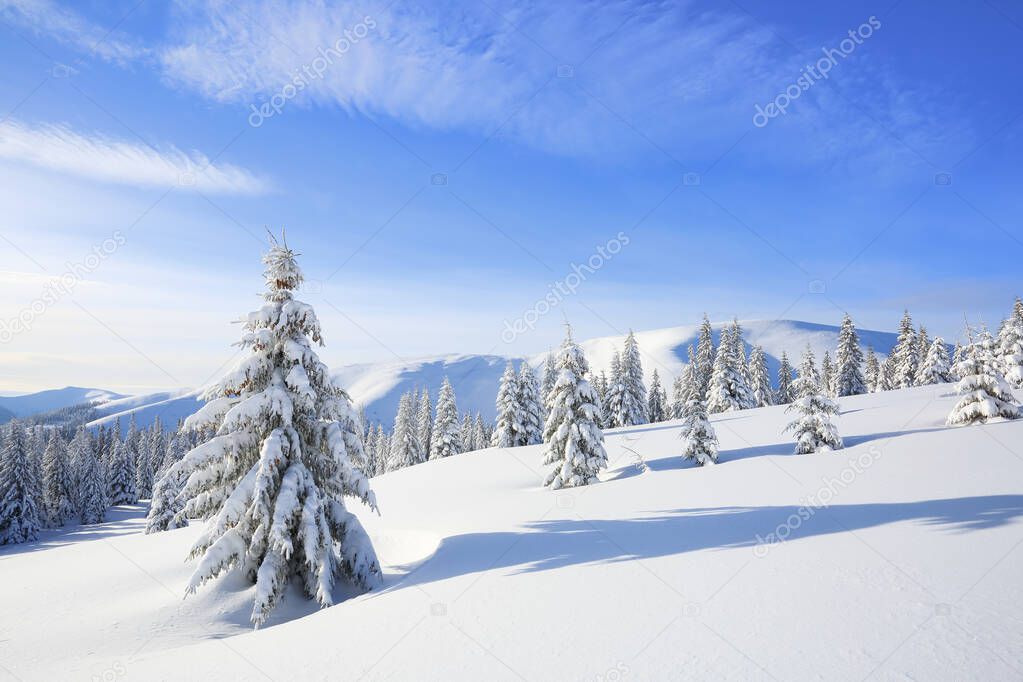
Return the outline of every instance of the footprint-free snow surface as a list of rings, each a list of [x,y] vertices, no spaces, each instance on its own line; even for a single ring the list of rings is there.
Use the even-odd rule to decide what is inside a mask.
[[[109,524],[48,533],[40,542],[0,550],[0,677],[30,680],[81,679],[591,680],[762,679],[793,680],[1010,680],[1023,678],[1023,421],[948,429],[943,422],[953,403],[952,386],[936,386],[842,399],[839,423],[846,450],[798,457],[782,429],[789,417],[778,407],[714,416],[722,448],[720,465],[700,469],[679,461],[678,423],[670,422],[607,432],[610,467],[598,485],[556,493],[541,487],[541,448],[491,449],[424,464],[374,479],[382,516],[358,509],[385,565],[385,587],[318,611],[292,591],[269,625],[254,633],[247,621],[253,591],[241,578],[229,576],[182,600],[192,563],[183,561],[198,526],[151,536],[140,534],[144,507],[117,509]]]

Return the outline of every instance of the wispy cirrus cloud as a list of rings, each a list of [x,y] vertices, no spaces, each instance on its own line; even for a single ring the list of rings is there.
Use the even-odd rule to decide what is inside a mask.
[[[137,44],[127,41],[120,35],[115,35],[114,26],[104,27],[96,24],[74,11],[50,0],[0,0],[0,19],[69,45],[79,50],[111,62],[124,63],[149,55],[149,50]]]
[[[258,194],[270,190],[269,182],[249,171],[230,164],[214,163],[199,151],[184,152],[172,146],[162,150],[97,134],[87,136],[75,132],[65,125],[47,125],[31,126],[12,120],[0,123],[0,160],[30,164],[43,169],[65,173],[96,181],[135,186],[157,186],[192,185],[208,192],[226,194]]]

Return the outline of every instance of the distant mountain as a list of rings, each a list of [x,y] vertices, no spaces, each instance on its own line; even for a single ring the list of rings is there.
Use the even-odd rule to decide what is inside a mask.
[[[68,386],[60,389],[53,389],[24,395],[0,397],[0,422],[4,422],[12,418],[22,418],[71,406],[89,403],[96,405],[101,405],[125,397],[124,395],[101,389]]]
[[[444,376],[452,382],[460,411],[479,412],[489,419],[494,419],[494,401],[499,380],[507,361],[523,359],[498,355],[463,355],[440,356],[404,361],[350,365],[335,369],[334,376],[349,392],[356,404],[364,407],[369,421],[391,426],[400,396],[408,390],[428,388],[434,401]],[[825,350],[835,354],[839,327],[791,320],[741,321],[748,354],[754,344],[764,348],[772,378],[776,378],[782,351],[787,352],[793,366],[797,366],[803,350],[809,343],[819,362]],[[158,415],[166,427],[172,428],[177,420],[194,412],[202,403],[199,389],[174,392],[164,392],[106,401],[97,408],[101,417],[89,424],[94,426],[120,419],[124,429],[133,411],[140,425],[149,425]],[[648,384],[656,368],[667,391],[687,360],[687,346],[696,344],[699,331],[698,324],[636,332]],[[612,352],[621,350],[625,336],[607,336],[581,342],[594,373],[608,368]],[[882,358],[895,346],[897,335],[889,332],[858,330],[863,348],[872,347]],[[526,359],[539,373],[547,356],[544,352]],[[713,324],[715,344],[719,342],[720,332],[729,322]]]

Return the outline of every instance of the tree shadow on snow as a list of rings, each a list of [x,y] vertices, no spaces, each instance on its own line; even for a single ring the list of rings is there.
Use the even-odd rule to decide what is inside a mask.
[[[629,519],[565,519],[533,522],[517,532],[471,533],[445,538],[432,558],[385,591],[428,584],[457,576],[499,569],[515,569],[514,574],[543,571],[578,565],[648,559],[702,550],[753,547],[783,526],[790,531],[785,542],[796,542],[804,538],[863,529],[909,520],[945,532],[969,532],[1002,526],[1023,515],[1023,495],[996,495],[906,502],[838,505],[817,509],[804,521],[793,523],[806,508],[794,506],[700,508],[669,510],[652,516]]]
[[[0,560],[9,555],[39,551],[86,541],[108,539],[113,537],[142,532],[144,528],[144,522],[150,505],[146,502],[132,505],[124,505],[107,508],[105,522],[94,524],[82,524],[74,523],[55,529],[44,529],[40,531],[38,540],[14,545],[0,546]]]

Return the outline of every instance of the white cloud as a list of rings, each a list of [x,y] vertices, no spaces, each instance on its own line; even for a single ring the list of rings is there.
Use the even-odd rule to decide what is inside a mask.
[[[49,0],[0,0],[0,17],[12,24],[29,28],[36,32],[108,61],[122,63],[140,58],[148,53],[146,49],[122,40],[113,30],[96,25],[73,11]]]
[[[185,152],[173,147],[160,150],[141,144],[126,142],[101,135],[83,136],[62,125],[46,125],[33,127],[11,120],[0,123],[0,159],[20,162],[97,181],[136,186],[158,186],[191,185],[213,193],[236,194],[256,194],[269,190],[267,181],[235,165],[214,163],[199,151]]]

